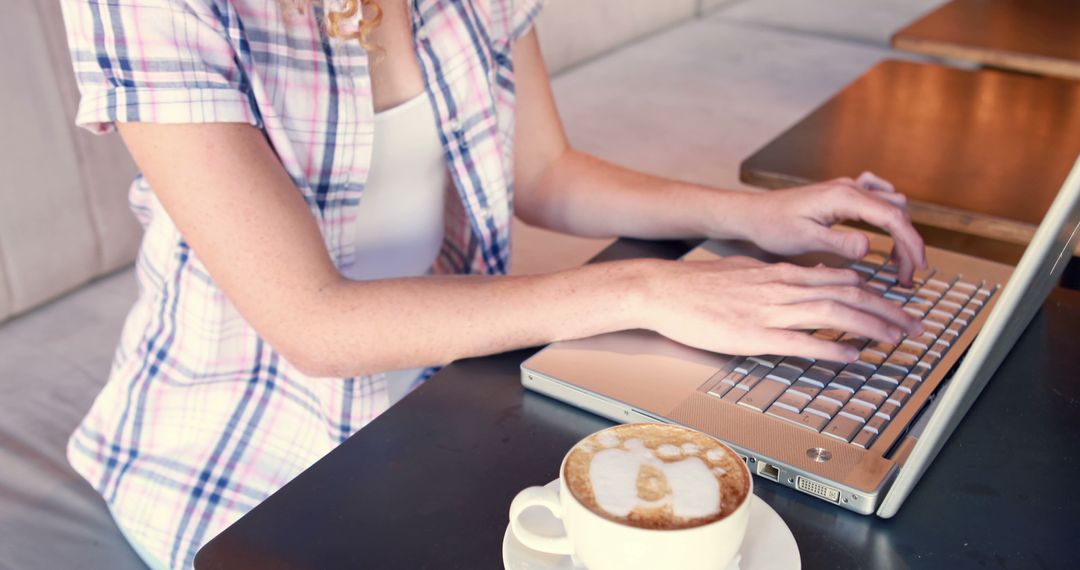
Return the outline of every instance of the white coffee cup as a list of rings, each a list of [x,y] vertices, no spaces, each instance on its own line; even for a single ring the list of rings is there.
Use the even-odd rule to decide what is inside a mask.
[[[738,552],[747,530],[752,492],[752,478],[748,469],[740,460],[736,462],[743,471],[748,489],[741,503],[727,516],[703,525],[677,529],[646,529],[611,520],[595,513],[579,502],[567,486],[566,467],[569,451],[560,465],[559,488],[535,486],[524,489],[513,499],[510,510],[510,524],[514,537],[523,545],[536,551],[573,556],[590,570],[653,570],[669,568],[683,570],[726,570]],[[526,527],[521,516],[526,509],[535,506],[546,508],[563,523],[566,535],[554,537],[542,535]],[[733,457],[739,456],[721,443],[725,450]]]

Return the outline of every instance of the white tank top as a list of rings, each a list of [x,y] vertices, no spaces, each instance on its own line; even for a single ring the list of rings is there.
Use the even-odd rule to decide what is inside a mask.
[[[436,126],[436,120],[425,92],[412,99],[375,115],[371,166],[358,211],[354,262],[343,270],[344,276],[356,280],[369,280],[423,275],[430,269],[440,250],[444,234],[444,203],[448,174],[444,154]]]
[[[436,126],[436,119],[425,92],[412,99],[375,115],[373,149],[369,174],[358,211],[354,262],[341,270],[348,279],[370,280],[425,275],[439,255],[444,235],[444,203],[449,179],[444,154]],[[424,368],[385,372],[390,406],[411,391]]]

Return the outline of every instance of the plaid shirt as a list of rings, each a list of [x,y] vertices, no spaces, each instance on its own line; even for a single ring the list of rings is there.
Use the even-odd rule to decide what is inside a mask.
[[[190,568],[196,549],[387,408],[385,381],[380,375],[345,379],[306,377],[266,344],[237,312],[174,225],[141,176],[130,189],[130,204],[146,231],[136,266],[141,293],[126,322],[109,381],[69,443],[68,460],[102,495],[131,540],[172,568]],[[358,209],[370,165],[374,127],[368,57],[358,42],[329,39],[320,24],[325,16],[317,3],[303,14],[284,14],[277,0],[61,0],[76,77],[82,93],[76,123],[100,134],[112,130],[115,122],[195,123],[240,121],[260,127],[316,219],[333,260],[342,270],[352,263]],[[434,272],[502,274],[508,266],[512,187],[514,88],[510,53],[512,42],[528,30],[542,0],[411,0],[415,45],[457,196],[447,202],[446,240]]]

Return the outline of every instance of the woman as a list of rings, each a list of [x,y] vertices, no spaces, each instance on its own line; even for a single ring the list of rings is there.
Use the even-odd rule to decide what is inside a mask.
[[[830,327],[893,342],[921,326],[900,309],[859,289],[853,271],[762,264],[745,258],[695,264],[645,260],[600,264],[541,276],[507,277],[511,214],[537,225],[583,236],[743,238],[782,255],[822,249],[857,259],[867,252],[865,237],[829,228],[842,219],[856,219],[885,227],[897,240],[895,258],[906,281],[924,261],[922,242],[907,220],[903,197],[873,178],[868,190],[847,179],[768,195],[748,195],[653,177],[607,163],[570,148],[564,136],[531,23],[539,9],[539,0],[456,2],[384,0],[344,0],[324,6],[304,0],[62,0],[74,64],[82,93],[77,123],[98,133],[117,128],[142,171],[131,190],[131,206],[147,230],[137,265],[141,294],[126,323],[109,382],[69,443],[69,461],[104,497],[122,531],[151,567],[189,568],[199,546],[399,399],[432,366],[461,358],[629,328],[649,328],[690,346],[730,353],[778,353],[851,361],[852,348],[805,335],[807,329]]]

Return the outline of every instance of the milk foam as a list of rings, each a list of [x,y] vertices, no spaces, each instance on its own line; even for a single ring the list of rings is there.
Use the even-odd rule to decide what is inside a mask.
[[[636,509],[653,509],[669,506],[675,516],[687,518],[707,517],[719,513],[721,506],[721,488],[709,466],[697,456],[676,461],[666,462],[660,458],[671,459],[685,453],[695,453],[701,449],[692,444],[685,444],[681,447],[665,443],[654,451],[647,448],[640,439],[628,439],[622,448],[616,447],[619,439],[612,434],[603,434],[599,442],[606,448],[593,455],[589,470],[589,477],[598,507],[614,516],[625,517]],[[666,482],[667,491],[660,499],[649,501],[639,496],[637,479],[646,465],[661,472]]]

